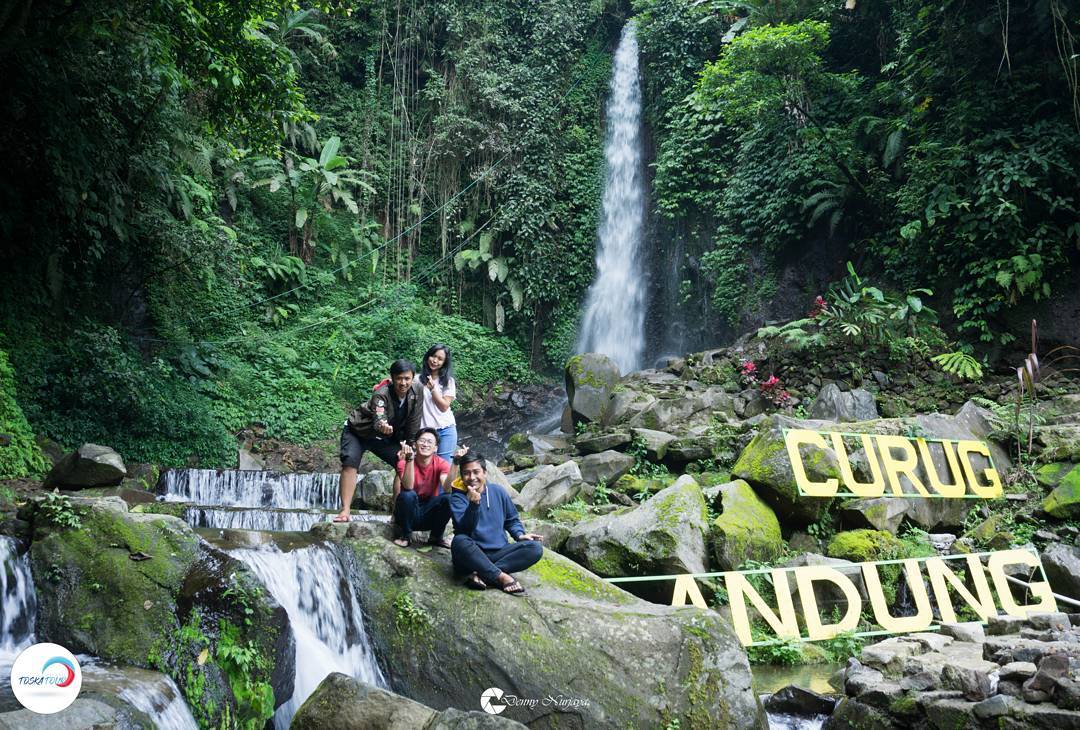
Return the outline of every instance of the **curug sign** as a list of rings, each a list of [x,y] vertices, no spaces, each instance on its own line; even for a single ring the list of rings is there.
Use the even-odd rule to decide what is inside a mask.
[[[1002,496],[1001,480],[993,464],[988,445],[982,441],[914,438],[892,435],[821,432],[803,429],[784,429],[785,443],[800,495],[810,497],[855,497],[866,498],[884,496],[887,485],[892,496],[922,498],[965,498],[990,499]],[[839,462],[840,477],[813,482],[807,475],[804,452],[807,448],[820,450],[833,449]],[[868,465],[870,482],[857,482],[844,438],[860,440]],[[941,474],[934,462],[935,451],[943,456],[947,474]],[[915,492],[904,492],[902,478],[906,478]],[[847,492],[838,491],[841,481]],[[924,485],[920,472],[926,476]]]
[[[657,577],[676,580],[672,606],[683,606],[688,600],[697,607],[708,608],[695,579],[709,577],[722,577],[729,597],[733,627],[743,646],[771,644],[776,640],[753,641],[746,602],[750,603],[779,640],[819,641],[829,639],[843,632],[854,631],[858,626],[865,599],[869,602],[874,621],[882,630],[855,633],[860,636],[918,632],[936,629],[934,610],[935,604],[944,623],[955,623],[957,619],[953,593],[985,623],[1000,610],[1009,615],[1021,617],[1031,613],[1056,611],[1056,602],[1044,575],[1042,581],[1031,581],[1027,586],[1035,603],[1020,604],[1010,590],[1007,566],[1021,566],[1042,572],[1041,560],[1033,550],[1014,549],[987,553],[860,563],[844,567],[845,572],[831,566],[810,566]],[[891,616],[878,568],[887,565],[902,565],[915,613],[909,616]],[[834,622],[823,621],[815,590],[816,584],[827,584],[844,596],[846,608],[842,617]],[[772,585],[776,606],[771,606],[749,579],[750,575],[764,575]],[[801,607],[802,627],[795,607],[796,599]],[[865,595],[852,577],[861,578]],[[957,568],[963,568],[966,576],[957,573]],[[608,579],[617,583],[629,579]]]

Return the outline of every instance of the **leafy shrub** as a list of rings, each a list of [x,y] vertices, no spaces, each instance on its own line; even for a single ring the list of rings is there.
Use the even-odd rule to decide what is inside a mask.
[[[47,464],[37,445],[30,427],[21,408],[16,400],[15,375],[5,351],[0,350],[0,431],[10,439],[6,444],[0,446],[0,480],[41,474],[47,470]]]

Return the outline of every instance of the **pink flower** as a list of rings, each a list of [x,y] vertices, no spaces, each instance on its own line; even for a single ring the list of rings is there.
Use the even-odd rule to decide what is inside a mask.
[[[763,391],[770,390],[778,386],[780,382],[778,378],[774,375],[770,375],[769,378],[762,382],[760,387]]]
[[[742,374],[746,375],[750,375],[756,372],[756,364],[752,361],[747,360],[742,362],[741,369]]]
[[[825,299],[819,294],[815,299],[812,307],[808,315],[810,318],[816,318],[829,308]]]

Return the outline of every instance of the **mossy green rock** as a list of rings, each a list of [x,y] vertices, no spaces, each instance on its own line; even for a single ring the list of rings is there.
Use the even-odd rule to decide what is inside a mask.
[[[1052,489],[1058,486],[1064,478],[1072,472],[1080,467],[1069,462],[1056,462],[1042,465],[1036,472],[1036,479],[1040,485]]]
[[[1061,519],[1067,519],[1080,517],[1080,467],[1075,467],[1064,476],[1058,485],[1043,501],[1042,508],[1048,515]]]
[[[184,521],[168,515],[129,513],[123,500],[112,498],[71,500],[82,524],[78,529],[46,525],[39,510],[35,515],[31,561],[38,601],[37,639],[59,643],[74,652],[85,652],[118,664],[158,669],[170,675],[182,689],[195,716],[205,725],[230,727],[244,717],[246,710],[238,705],[230,685],[249,687],[270,685],[277,705],[292,695],[295,645],[285,611],[242,564],[203,541]],[[218,665],[216,653],[224,623],[237,627],[230,644],[251,650],[256,662],[242,675]]]
[[[732,476],[746,481],[770,504],[785,523],[809,524],[818,520],[833,500],[800,496],[784,440],[783,428],[816,428],[816,424],[808,424],[775,415],[762,424],[761,429],[741,453],[732,470]],[[820,449],[804,446],[801,451],[807,475],[812,481],[823,481],[830,478],[840,478],[839,465],[836,455],[831,449]]]
[[[439,550],[423,554],[394,548],[385,525],[355,523],[347,527],[326,525],[320,534],[343,542],[355,557],[359,595],[377,654],[385,666],[393,668],[397,692],[431,707],[479,708],[480,694],[491,686],[522,698],[564,697],[588,700],[588,704],[554,711],[539,702],[533,707],[507,706],[501,716],[535,727],[579,727],[592,728],[663,727],[677,719],[683,728],[759,728],[760,712],[751,687],[748,659],[727,624],[715,612],[689,607],[674,608],[642,601],[549,550],[537,565],[517,574],[529,595],[515,599],[495,590],[469,591],[453,576],[449,556]]]
[[[1007,549],[1015,538],[1011,533],[1004,529],[1004,515],[1000,513],[995,513],[982,522],[965,535],[974,540],[977,545],[986,547],[995,550]]]
[[[348,730],[356,728],[391,728],[395,730],[522,730],[526,726],[502,716],[489,714],[478,709],[469,711],[451,708],[438,712],[422,704],[341,673],[333,672],[324,679],[298,710],[290,725],[290,730]]]
[[[582,522],[574,527],[564,547],[564,553],[598,574],[611,577],[705,572],[707,557],[705,539],[708,528],[705,517],[705,502],[700,488],[691,476],[683,475],[671,486],[662,490],[634,509],[608,515]]]
[[[574,423],[597,423],[606,424],[609,419],[612,393],[621,376],[618,368],[612,360],[606,356],[595,352],[572,356],[567,362],[564,373],[567,397]]]
[[[717,501],[723,513],[712,522],[713,552],[716,563],[714,567],[720,570],[733,570],[747,560],[771,561],[783,552],[783,542],[779,523],[773,510],[761,500],[745,481],[738,480],[718,487]]]
[[[867,529],[859,529],[838,533],[829,543],[826,550],[827,556],[857,562],[867,562],[897,555],[903,548],[903,543],[897,538],[887,532]]]

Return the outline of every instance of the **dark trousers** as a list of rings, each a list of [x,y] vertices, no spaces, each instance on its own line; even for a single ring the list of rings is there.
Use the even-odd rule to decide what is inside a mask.
[[[434,542],[442,539],[446,526],[451,519],[450,494],[442,494],[431,498],[426,501],[421,501],[415,491],[402,490],[397,497],[394,508],[395,521],[401,531],[401,538],[408,540],[414,530],[423,531],[430,530],[430,541]]]
[[[343,467],[359,467],[365,451],[371,451],[392,468],[396,467],[398,459],[398,452],[401,447],[398,441],[380,437],[364,437],[356,435],[347,425],[343,429],[340,441],[340,460]]]
[[[470,536],[458,534],[453,539],[451,551],[453,565],[456,572],[462,574],[477,573],[488,585],[497,585],[500,572],[511,573],[523,570],[537,563],[543,555],[543,546],[541,542],[528,540],[509,544],[505,547],[493,550],[484,550]]]

